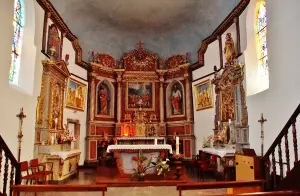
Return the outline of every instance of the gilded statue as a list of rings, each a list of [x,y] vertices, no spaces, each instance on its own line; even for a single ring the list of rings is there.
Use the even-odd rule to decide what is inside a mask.
[[[231,35],[231,33],[227,33],[226,36],[226,40],[224,49],[225,59],[226,57],[226,62],[230,63],[231,62],[233,61],[236,56],[235,47],[235,45]]]

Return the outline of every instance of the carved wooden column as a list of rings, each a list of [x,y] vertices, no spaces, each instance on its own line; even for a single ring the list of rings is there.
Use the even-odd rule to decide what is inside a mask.
[[[159,76],[160,86],[160,91],[159,95],[160,99],[159,98],[160,102],[160,121],[161,123],[164,122],[164,107],[165,109],[164,104],[164,86],[163,88],[164,80],[164,75],[166,71],[167,70],[157,70],[158,73],[160,77]]]
[[[184,75],[185,81],[186,97],[186,106],[185,104],[186,110],[186,117],[188,122],[191,121],[192,121],[192,110],[191,93],[191,84],[189,75],[187,71],[187,67],[184,67],[185,71]]]
[[[117,75],[117,85],[118,83],[117,92],[117,121],[116,126],[115,135],[119,136],[121,133],[121,103],[122,105],[121,100],[122,84],[122,75],[125,69],[115,69],[115,71]]]
[[[94,119],[95,109],[94,105],[95,107],[95,81],[93,76],[93,72],[90,76],[91,77],[90,90],[90,121],[93,121]]]

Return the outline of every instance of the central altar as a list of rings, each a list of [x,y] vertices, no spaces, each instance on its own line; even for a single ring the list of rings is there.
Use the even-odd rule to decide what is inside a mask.
[[[103,150],[102,146],[103,142],[109,144],[116,143],[111,139],[118,140],[118,144],[157,144],[171,144],[174,149],[175,145],[175,138],[179,136],[179,151],[185,159],[191,159],[193,154],[195,154],[195,138],[193,128],[193,117],[192,94],[189,67],[189,54],[180,54],[172,56],[166,59],[161,59],[159,55],[145,49],[141,41],[134,50],[127,52],[118,60],[108,54],[91,52],[90,63],[91,71],[89,74],[89,96],[88,105],[89,109],[88,116],[87,140],[86,164],[95,163],[99,160],[103,154]]]
[[[114,153],[114,155],[117,160],[117,165],[120,175],[120,176],[127,177],[132,174],[137,167],[137,163],[133,159],[138,156],[138,153],[143,153],[143,156],[147,158],[147,160],[153,159],[151,161],[156,162],[158,157],[165,157],[168,153],[172,154],[172,149],[171,145],[165,144],[161,144],[159,145],[109,145],[107,149],[108,154],[109,153]],[[147,174],[152,174],[156,173],[156,168],[152,168],[146,171]]]

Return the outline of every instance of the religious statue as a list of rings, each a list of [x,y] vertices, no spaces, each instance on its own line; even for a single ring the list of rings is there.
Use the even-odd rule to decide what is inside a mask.
[[[176,115],[176,114],[180,114],[182,113],[181,110],[182,105],[181,104],[182,98],[182,94],[180,90],[178,88],[178,84],[175,84],[173,88],[173,90],[171,96],[171,102],[173,110],[173,114]]]
[[[101,87],[100,89],[99,96],[99,112],[97,113],[101,114],[106,115],[108,114],[108,100],[109,100],[107,91],[105,87]]]
[[[231,62],[233,61],[236,56],[235,47],[234,41],[233,40],[231,36],[231,33],[227,33],[226,36],[226,40],[224,49],[225,59],[226,57],[226,62],[230,63]]]

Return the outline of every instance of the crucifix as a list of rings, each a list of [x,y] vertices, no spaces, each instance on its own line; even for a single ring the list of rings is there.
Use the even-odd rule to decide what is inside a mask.
[[[257,121],[261,124],[261,156],[263,156],[264,152],[264,125],[263,127],[264,123],[265,121],[266,123],[267,119],[264,119],[263,114],[262,112],[260,120]]]
[[[142,48],[142,46],[144,43],[140,41],[137,43],[137,44],[139,48]]]
[[[22,107],[19,114],[16,115],[17,118],[18,116],[20,123],[20,124],[18,136],[18,162],[20,162],[21,148],[21,144],[23,135],[22,130],[23,123],[23,119],[27,117],[26,116],[23,111],[23,107]]]

